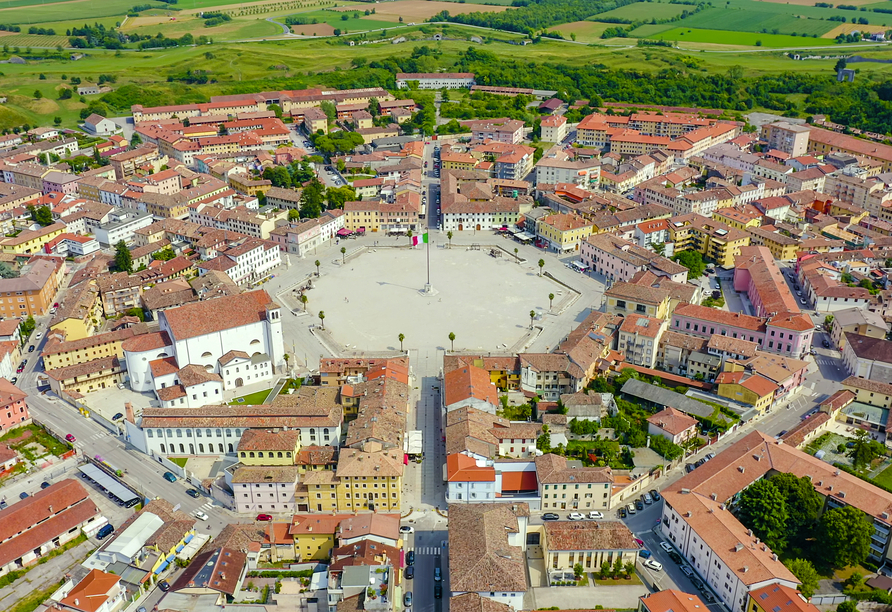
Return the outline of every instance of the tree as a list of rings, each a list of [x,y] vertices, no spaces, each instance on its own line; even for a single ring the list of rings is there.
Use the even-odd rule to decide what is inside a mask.
[[[453,232],[451,231],[447,231],[447,238],[449,242],[449,246],[451,249],[451,241],[453,237]]]
[[[785,562],[786,567],[800,580],[801,584],[799,587],[800,592],[807,598],[811,598],[818,586],[819,581],[819,577],[812,563],[805,559],[793,559]]]
[[[821,544],[822,556],[832,567],[840,568],[846,566],[859,564],[866,559],[870,549],[870,540],[873,530],[871,523],[866,519],[863,512],[851,506],[829,509],[823,514],[819,523],[818,540]]]
[[[519,250],[516,246],[514,249],[515,259],[516,257],[516,262],[519,263],[519,258],[518,256]]]
[[[398,335],[398,339],[400,343],[400,350],[402,353],[403,349],[403,342],[405,338],[405,336],[402,332]]]
[[[62,118],[58,116],[55,116],[53,122],[54,120],[54,125],[58,126],[61,125],[62,122]]]
[[[295,209],[290,209],[288,212],[288,220],[289,222],[298,220],[300,218],[300,214],[299,210]]]
[[[133,272],[133,263],[131,254],[125,242],[122,240],[115,245],[115,255],[114,260],[116,268],[120,271],[124,271],[129,274]]]
[[[531,310],[529,314],[530,316],[531,321],[530,325],[530,329],[534,328],[533,327],[534,320],[536,315],[535,310]]]
[[[629,578],[635,571],[635,564],[631,562],[626,562],[624,565],[624,573],[626,578]]]
[[[0,262],[0,278],[15,278],[19,277],[19,272],[15,269],[5,263]]]
[[[549,293],[548,300],[549,298],[549,308],[551,311],[553,300],[555,297],[554,293]]]
[[[835,612],[858,612],[857,605],[855,601],[847,599],[838,605]]]
[[[356,196],[355,191],[352,187],[346,186],[336,187],[328,188],[326,192],[326,198],[329,210],[336,209],[343,209],[345,202],[350,201],[356,201]]]
[[[789,534],[799,533],[801,529],[812,526],[817,520],[825,502],[823,496],[816,492],[813,485],[809,479],[805,477],[800,478],[790,473],[777,473],[769,479],[778,489],[785,500],[788,513],[787,530]]]
[[[407,236],[409,240],[409,244],[412,245],[412,242],[413,232],[411,229],[407,231]]]
[[[875,458],[885,455],[885,446],[871,438],[869,432],[862,430],[856,430],[854,444],[847,455],[852,458],[855,469],[870,465]]]
[[[41,99],[43,96],[42,92],[39,90],[35,90],[33,97],[36,99]]]
[[[706,267],[701,254],[696,251],[686,250],[675,254],[672,259],[690,270],[688,274],[689,279],[695,279],[701,277]]]
[[[142,140],[138,133],[134,133],[131,139],[130,144],[131,149],[135,149],[136,148],[140,145],[142,144]]]
[[[308,301],[308,297],[305,293],[300,295],[300,300],[303,305],[303,309],[305,313],[306,311],[306,305]]]
[[[847,65],[847,62],[845,58],[841,58],[839,59],[838,59],[834,67],[834,72],[838,72],[837,73],[841,70],[845,69]]]
[[[449,339],[451,343],[451,350],[454,351],[454,341],[456,337],[456,336],[454,332],[450,332],[448,336]]]
[[[54,223],[51,210],[48,206],[44,206],[36,207],[32,205],[27,207],[32,220],[44,227],[48,226]]]
[[[345,264],[345,257],[346,249],[345,247],[341,247],[340,251],[342,255],[342,263]]]
[[[165,248],[155,252],[152,255],[153,260],[166,261],[173,260],[176,256],[176,254],[172,247],[168,246]]]
[[[623,573],[624,565],[621,554],[616,559],[613,566],[612,573],[615,577]]]
[[[317,316],[320,320],[323,331],[324,329],[324,324],[325,314],[323,310],[320,310]]]
[[[786,502],[777,487],[769,480],[762,479],[757,481],[741,493],[738,504],[738,517],[743,524],[753,530],[756,536],[763,540],[769,547],[778,551],[783,549],[786,532],[786,525],[788,517]]]
[[[33,317],[29,315],[20,325],[20,334],[24,339],[30,336],[36,328],[36,323]]]
[[[544,453],[548,453],[551,452],[551,440],[550,435],[547,431],[543,431],[543,433],[537,438],[536,443],[536,448]]]
[[[541,278],[543,269],[544,269],[545,263],[544,259],[540,259],[538,262],[539,271],[539,275]]]
[[[584,569],[582,564],[580,563],[576,563],[573,567],[573,571],[575,576],[577,580],[581,578],[584,573]]]
[[[314,264],[317,269],[317,277],[320,276],[320,266],[321,264],[319,260],[315,260]]]
[[[658,255],[663,256],[665,252],[665,243],[655,243],[653,244],[652,245],[653,249]]]
[[[834,315],[828,315],[825,317],[824,324],[824,328],[829,331],[832,327],[832,323],[834,319]]]

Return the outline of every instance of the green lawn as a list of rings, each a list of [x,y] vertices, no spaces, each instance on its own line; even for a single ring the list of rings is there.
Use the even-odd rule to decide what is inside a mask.
[[[691,6],[680,4],[672,4],[657,2],[640,2],[620,7],[606,12],[600,13],[589,18],[590,20],[599,21],[606,17],[611,17],[629,19],[634,21],[656,19],[666,19],[675,17],[679,15],[685,10],[691,10]]]
[[[184,469],[188,461],[188,457],[169,457],[170,461],[175,464]]]
[[[784,3],[749,0],[728,0],[720,4],[721,8],[710,8],[687,18],[682,22],[686,27],[755,32],[765,31],[771,34],[776,27],[779,34],[805,33],[822,35],[841,23],[827,20],[830,16],[842,16],[849,22],[853,16],[866,18],[871,25],[892,25],[892,15],[888,14],[823,8],[812,6],[792,5]]]
[[[236,398],[232,401],[228,403],[231,405],[256,405],[263,404],[267,397],[269,396],[271,389],[257,392],[238,398]]]
[[[331,25],[332,27],[350,32],[365,31],[374,29],[391,28],[400,25],[391,21],[383,21],[375,20],[371,14],[368,19],[364,15],[364,10],[358,10],[362,7],[358,7],[356,12],[347,12],[328,10],[320,10],[298,13],[294,15],[310,20],[317,19],[319,24],[324,23]],[[359,17],[355,17],[358,13]],[[343,19],[346,15],[347,19]]]
[[[54,22],[62,19],[71,20],[92,19],[119,15],[122,20],[128,9],[137,4],[150,4],[157,8],[166,8],[166,4],[152,0],[106,0],[100,2],[81,0],[76,0],[71,2],[57,3],[28,3],[32,6],[20,6],[16,8],[0,8],[0,22],[4,23],[27,24],[42,24],[46,22]],[[5,2],[0,5],[5,7],[10,5]]]
[[[884,486],[892,488],[892,466],[888,467],[873,478],[876,483]]]

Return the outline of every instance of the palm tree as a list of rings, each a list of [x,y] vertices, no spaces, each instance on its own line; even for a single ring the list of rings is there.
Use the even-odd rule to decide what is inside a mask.
[[[321,264],[319,260],[315,260],[314,264],[317,269],[317,278],[320,274],[320,266]]]
[[[407,232],[407,236],[409,240],[410,246],[412,243],[412,238],[413,234],[412,230],[408,230]]]
[[[303,309],[305,313],[306,311],[306,305],[308,301],[308,297],[305,293],[300,296],[300,300],[303,305]]]
[[[449,246],[451,249],[451,239],[453,238],[453,234],[452,231],[448,231],[447,234],[447,238],[449,242]]]
[[[448,336],[449,339],[451,343],[451,350],[454,351],[454,341],[456,337],[456,336],[454,332],[450,332]]]
[[[549,309],[553,308],[552,307],[552,303],[555,296],[553,293],[550,293],[548,297],[549,299]]]
[[[538,265],[540,269],[539,271],[539,275],[541,278],[542,274],[542,273],[545,263],[544,259],[541,259],[538,261]]]
[[[530,324],[530,329],[534,328],[533,327],[533,324],[535,317],[536,314],[534,310],[531,310],[529,314],[530,314],[531,323]]]
[[[405,336],[402,332],[398,335],[398,339],[400,343],[400,350],[402,353],[403,349],[403,342],[405,338]]]
[[[518,255],[519,249],[515,247],[514,249],[515,259],[516,257],[516,262],[519,263],[519,259]]]
[[[345,264],[345,257],[346,249],[345,247],[341,247],[340,251],[342,255],[342,263]]]
[[[325,315],[324,311],[320,310],[318,314],[318,317],[320,320],[323,331],[324,329],[324,323]]]

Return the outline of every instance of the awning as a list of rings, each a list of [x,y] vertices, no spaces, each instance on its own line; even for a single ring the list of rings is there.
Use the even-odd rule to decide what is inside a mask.
[[[195,534],[188,534],[184,540],[185,543],[187,544],[193,539],[194,535]]]
[[[159,566],[154,572],[155,575],[159,574],[166,569],[166,568],[169,564],[169,561],[165,560]]]
[[[502,483],[501,488],[503,492],[522,491],[536,491],[538,488],[538,483],[535,471],[531,470],[530,471],[514,472],[502,472]]]
[[[340,236],[347,236],[351,235],[352,232],[344,228],[338,230],[337,235]]]
[[[167,556],[166,561],[169,563],[173,561],[176,557],[175,553],[172,553]]]
[[[185,546],[184,544],[179,544],[175,549],[176,552],[178,553],[182,551]]]

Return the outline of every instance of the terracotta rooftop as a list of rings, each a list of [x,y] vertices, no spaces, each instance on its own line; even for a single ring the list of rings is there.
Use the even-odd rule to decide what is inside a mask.
[[[635,550],[639,548],[632,533],[622,521],[558,521],[545,523],[545,545],[549,551],[630,550]]]
[[[674,436],[678,435],[691,428],[697,425],[697,420],[682,412],[671,407],[667,407],[661,411],[647,418],[648,422]]]

